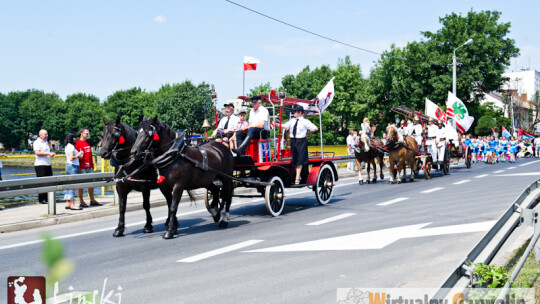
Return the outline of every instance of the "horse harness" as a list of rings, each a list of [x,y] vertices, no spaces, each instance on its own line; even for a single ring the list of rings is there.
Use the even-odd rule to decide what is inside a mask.
[[[196,147],[202,155],[202,162],[188,156],[184,152],[186,146],[183,134],[185,132],[176,132],[176,138],[169,143],[165,144],[166,145],[172,144],[170,149],[162,155],[150,161],[146,161],[138,168],[131,173],[121,178],[115,178],[116,181],[129,182],[157,183],[155,181],[143,180],[136,180],[132,178],[135,174],[149,166],[154,166],[156,169],[157,175],[160,176],[159,169],[163,168],[171,164],[180,157],[192,163],[196,167],[204,171],[209,171],[236,181],[243,182],[243,180],[239,179],[208,166],[208,156],[207,151],[198,146]],[[250,181],[251,184],[259,184],[263,186],[271,185],[270,183]],[[150,145],[145,153],[149,151]]]

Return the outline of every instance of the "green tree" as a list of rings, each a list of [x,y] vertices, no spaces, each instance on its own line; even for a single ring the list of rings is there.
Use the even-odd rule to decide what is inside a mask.
[[[0,94],[0,128],[1,132],[0,137],[0,142],[2,142],[6,148],[18,148],[26,146],[27,133],[25,130],[23,122],[18,110],[22,102],[27,98],[31,91],[27,91],[25,92],[10,92],[6,95]]]
[[[63,133],[64,138],[69,131],[72,131],[78,134],[81,128],[88,128],[90,132],[90,137],[89,141],[91,145],[96,145],[101,139],[101,135],[104,128],[102,120],[104,116],[104,112],[98,97],[90,94],[81,93],[78,93],[67,96],[65,103],[66,103],[66,116],[64,124],[65,125]]]
[[[499,90],[505,80],[501,75],[510,63],[510,59],[518,55],[520,50],[515,47],[515,41],[505,37],[509,34],[510,23],[499,23],[500,13],[496,11],[471,12],[464,16],[452,14],[439,19],[443,27],[436,32],[423,32],[426,41],[408,43],[404,48],[393,47],[383,54],[371,72],[368,85],[368,116],[379,123],[393,122],[397,114],[388,111],[393,106],[405,105],[416,110],[424,110],[426,97],[438,104],[445,104],[448,93],[452,88],[452,51],[470,38],[474,39],[474,43],[458,50],[457,96],[466,103],[470,113],[476,113],[482,93]]]
[[[43,91],[35,90],[30,90],[27,98],[20,104],[19,113],[28,136],[31,134],[38,136],[39,130],[43,129],[47,130],[49,134],[49,139],[54,140],[63,140],[65,136],[64,131],[65,110],[63,100],[55,93],[44,93]]]
[[[499,133],[503,126],[509,127],[510,123],[510,119],[504,116],[504,110],[496,106],[491,102],[486,102],[478,107],[477,116],[479,118],[477,123],[475,127],[470,129],[471,131],[474,130],[475,134],[480,135],[492,135],[492,128]]]
[[[255,96],[264,94],[268,94],[270,93],[272,89],[270,83],[271,82],[268,82],[264,84],[261,84],[249,90],[248,96],[252,97]],[[277,88],[276,90],[275,88],[276,93],[278,92]]]
[[[139,88],[135,87],[128,90],[120,90],[115,92],[103,102],[103,107],[106,119],[110,120],[114,120],[117,116],[121,116],[121,121],[136,129],[142,120],[144,115],[153,111],[155,106],[155,94],[143,91]]]
[[[519,52],[514,40],[506,37],[510,32],[510,22],[504,23],[499,21],[501,13],[497,11],[487,11],[477,12],[471,11],[465,16],[454,13],[438,19],[443,26],[436,32],[428,31],[421,33],[428,39],[425,43],[429,53],[436,54],[436,64],[446,64],[444,68],[440,69],[441,73],[434,78],[433,85],[435,89],[433,94],[435,100],[446,99],[447,90],[451,90],[452,80],[452,60],[453,50],[469,39],[474,39],[473,43],[457,51],[456,55],[459,63],[457,70],[457,96],[465,102],[474,101],[478,102],[482,98],[483,92],[498,91],[506,80],[502,75],[510,63],[511,58],[518,56]]]
[[[209,119],[210,124],[214,119],[210,85],[203,82],[196,87],[191,81],[187,80],[181,83],[163,85],[156,94],[156,103],[155,112],[161,121],[167,124],[173,129],[187,129],[199,133],[205,132],[202,128],[202,124],[205,118]]]

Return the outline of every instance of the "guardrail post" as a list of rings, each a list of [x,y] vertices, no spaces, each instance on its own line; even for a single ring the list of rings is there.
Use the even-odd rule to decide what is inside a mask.
[[[535,212],[533,221],[534,229],[534,234],[532,238],[533,239],[535,239],[540,233],[540,221],[538,212]],[[534,248],[535,256],[535,260],[538,262],[540,262],[540,241],[537,241]]]
[[[51,215],[56,215],[56,192],[52,191],[54,192],[48,192],[48,214]]]
[[[116,190],[116,186],[111,187],[113,188],[113,192],[114,202],[113,200],[114,205],[118,205],[119,203],[119,198],[118,194]]]

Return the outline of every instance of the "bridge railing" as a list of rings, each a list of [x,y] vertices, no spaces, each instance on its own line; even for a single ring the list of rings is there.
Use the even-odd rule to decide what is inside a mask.
[[[103,173],[95,173],[42,177],[30,178],[0,181],[0,198],[14,197],[24,195],[46,193],[48,194],[48,215],[56,215],[56,192],[60,191],[90,188],[107,187],[116,185],[113,180],[114,172],[105,172]],[[118,202],[116,191],[114,191],[114,204]]]

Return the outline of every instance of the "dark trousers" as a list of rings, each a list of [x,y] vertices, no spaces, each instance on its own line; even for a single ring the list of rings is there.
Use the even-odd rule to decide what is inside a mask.
[[[263,128],[256,128],[250,127],[252,128],[248,128],[248,130],[247,134],[241,131],[237,131],[236,134],[236,138],[238,147],[241,146],[244,140],[247,136],[251,136],[251,139],[266,139],[268,138],[270,133],[268,130],[264,130]]]
[[[51,166],[34,166],[37,178],[38,177],[42,177],[51,176],[53,175],[52,168]],[[46,203],[48,202],[47,193],[40,193],[39,196],[39,202],[42,203]]]

